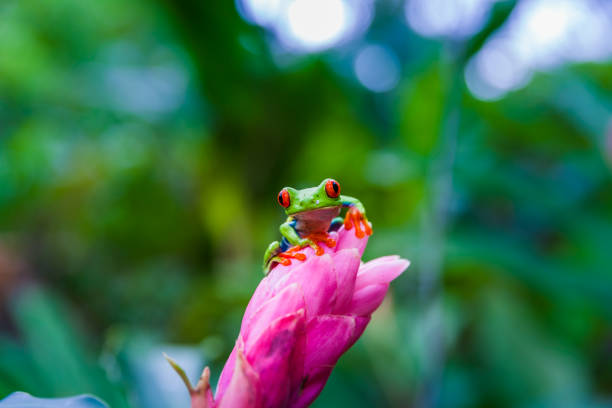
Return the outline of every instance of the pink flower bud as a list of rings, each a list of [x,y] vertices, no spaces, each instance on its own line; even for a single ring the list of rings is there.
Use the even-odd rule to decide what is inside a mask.
[[[409,261],[393,256],[382,257],[364,264],[360,261],[369,237],[357,238],[353,231],[346,231],[343,226],[337,233],[332,233],[338,242],[334,249],[323,246],[324,254],[318,257],[310,247],[302,249],[307,258],[303,262],[295,260],[288,266],[278,265],[260,282],[246,309],[236,344],[226,363],[219,380],[214,401],[210,393],[207,376],[201,392],[192,389],[192,408],[212,408],[306,407],[319,395],[340,356],[349,349],[362,334],[370,320],[372,312],[381,304],[391,282],[409,266]]]

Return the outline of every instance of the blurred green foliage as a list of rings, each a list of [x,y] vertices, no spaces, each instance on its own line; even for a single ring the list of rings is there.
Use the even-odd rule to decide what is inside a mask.
[[[217,376],[237,334],[243,310],[260,277],[261,252],[275,238],[283,214],[274,201],[281,186],[307,187],[329,176],[339,180],[345,193],[363,200],[375,230],[365,258],[396,253],[414,261],[409,270],[392,285],[392,293],[359,343],[342,360],[316,405],[459,407],[494,406],[610,406],[612,402],[612,177],[612,135],[605,133],[612,113],[612,64],[571,66],[536,76],[529,86],[495,103],[475,100],[462,83],[464,63],[506,19],[514,2],[502,2],[481,32],[468,42],[440,42],[417,37],[404,26],[391,4],[383,3],[366,38],[393,45],[401,56],[402,78],[395,91],[373,95],[342,72],[347,61],[331,53],[293,58],[279,65],[267,45],[269,34],[242,21],[232,2],[168,1],[5,0],[0,6],[0,330],[0,398],[18,389],[43,398],[93,392],[114,407],[139,406],[133,372],[122,357],[132,338],[197,345]]]

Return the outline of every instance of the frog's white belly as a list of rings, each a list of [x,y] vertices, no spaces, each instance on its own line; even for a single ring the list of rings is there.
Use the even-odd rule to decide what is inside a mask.
[[[328,232],[332,220],[339,215],[341,208],[339,207],[328,207],[301,212],[293,215],[296,220],[296,230],[301,236],[319,232]]]

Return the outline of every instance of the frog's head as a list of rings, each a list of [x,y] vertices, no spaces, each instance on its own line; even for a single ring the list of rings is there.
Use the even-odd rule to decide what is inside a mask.
[[[281,190],[278,195],[278,201],[281,206],[285,208],[286,215],[290,215],[315,209],[330,207],[337,207],[342,205],[340,197],[340,186],[337,181],[328,178],[322,181],[318,186],[310,188],[299,190],[290,187],[286,187]]]

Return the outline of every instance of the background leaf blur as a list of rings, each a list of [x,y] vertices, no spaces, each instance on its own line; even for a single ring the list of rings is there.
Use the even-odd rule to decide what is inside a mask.
[[[449,0],[368,1],[332,0],[357,20],[345,36],[310,38],[289,23],[305,16],[302,0],[216,2],[188,0],[83,1],[4,0],[0,10],[0,398],[18,389],[42,398],[92,393],[114,407],[180,406],[186,396],[160,352],[168,351],[196,377],[206,361],[216,378],[235,340],[244,308],[261,275],[261,256],[284,218],[274,199],[281,186],[307,187],[334,176],[344,192],[363,201],[375,230],[365,258],[395,253],[414,261],[409,270],[392,285],[392,291],[363,337],[341,361],[316,405],[449,407],[512,406],[612,406],[612,176],[612,49],[592,36],[577,46],[580,35],[557,28],[570,17],[591,18],[579,31],[612,26],[612,10],[606,2]],[[520,64],[505,53],[537,6],[545,10],[549,27],[523,54],[540,58]],[[289,11],[270,19],[279,3]]]

